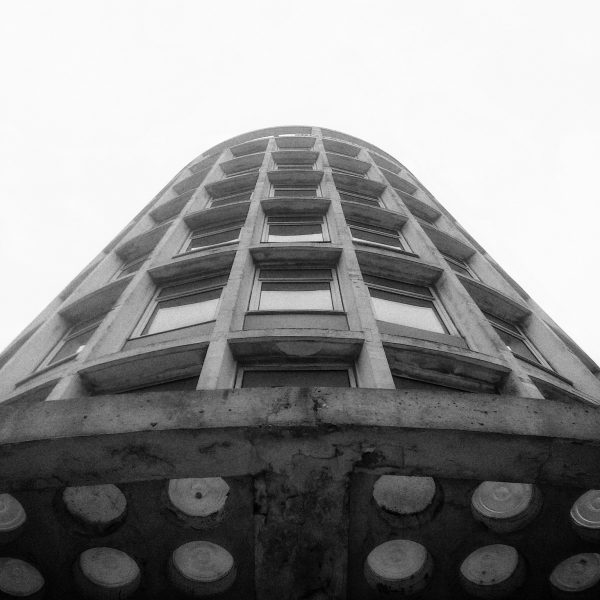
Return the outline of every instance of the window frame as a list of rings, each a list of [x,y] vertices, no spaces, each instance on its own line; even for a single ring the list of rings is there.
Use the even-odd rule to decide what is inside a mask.
[[[384,207],[382,199],[381,194],[377,196],[371,196],[367,194],[362,193],[351,190],[344,189],[343,187],[336,186],[337,191],[341,201],[344,202],[355,202],[363,206],[376,207]],[[346,199],[341,195],[347,195],[353,197],[358,199],[356,200]],[[363,200],[367,200],[367,202],[361,201]]]
[[[180,254],[185,254],[194,253],[210,249],[238,243],[242,229],[245,223],[243,220],[235,223],[226,225],[217,225],[218,229],[204,229],[198,228],[190,230],[190,232],[179,253]],[[196,248],[191,248],[191,246],[195,240],[230,231],[233,231],[237,229],[239,232],[237,238],[232,240],[210,244]]]
[[[229,273],[218,273],[208,277],[188,279],[179,281],[175,281],[166,283],[157,287],[151,299],[143,313],[130,339],[159,335],[164,333],[201,325],[215,321],[220,309],[223,295],[223,291],[227,284]],[[207,293],[218,289],[221,290],[214,314],[214,318],[196,323],[149,333],[148,330],[151,327],[154,317],[158,312],[160,303],[166,302],[206,292]],[[194,283],[198,284],[188,289],[166,295],[162,298],[159,297],[163,290]],[[212,283],[208,283],[212,280],[219,280]],[[202,284],[207,281],[207,285]]]
[[[147,261],[150,256],[151,252],[148,253],[133,259],[127,261],[123,261],[122,264],[115,274],[112,280],[118,280],[136,273],[140,270],[143,264]],[[127,269],[137,264],[138,265],[137,269],[128,273],[123,273]]]
[[[431,304],[431,308],[445,330],[441,335],[461,336],[436,292],[432,286],[417,286],[427,288],[431,295],[420,294],[416,291],[404,290],[388,286],[383,283],[374,282],[370,280],[373,276],[383,282],[387,281],[377,276],[366,274],[362,276],[369,290],[369,294],[372,299],[370,289],[376,289],[401,298],[410,298]],[[406,324],[402,324],[377,318],[374,304],[371,302],[374,316],[376,320],[400,327],[411,327],[414,329],[440,335],[440,333]],[[386,280],[391,281],[403,282],[399,280]]]
[[[66,331],[40,364],[37,370],[45,368],[54,367],[70,361],[76,359],[84,348],[86,347],[97,329],[105,318],[106,314],[70,325]],[[83,345],[77,351],[57,360],[53,360],[60,352],[65,345],[71,340],[81,335],[92,331],[90,336]]]
[[[475,280],[479,280],[479,279],[465,260],[456,258],[452,256],[440,251],[440,253],[444,259],[455,273],[464,274],[459,272],[452,268],[453,264],[458,266],[468,272],[470,277]]]
[[[305,197],[307,198],[322,197],[321,188],[321,184],[309,184],[301,185],[303,184],[286,185],[278,183],[271,185],[270,190],[269,197],[276,198],[284,198]],[[277,189],[284,189],[293,191],[296,190],[305,190],[309,189],[315,191],[315,193],[311,195],[302,195],[298,196],[293,194],[285,195],[277,195],[276,193]]]
[[[237,389],[242,389],[243,378],[246,371],[329,371],[347,371],[349,382],[349,388],[354,388],[358,387],[358,383],[355,366],[347,363],[319,362],[308,362],[294,363],[279,362],[272,364],[254,364],[238,365],[236,371],[234,387]],[[269,387],[280,387],[278,386],[266,386]],[[247,390],[252,388],[243,388]]]
[[[215,197],[211,196],[209,201],[208,208],[217,208],[223,206],[227,206],[243,202],[250,202],[254,193],[254,187],[246,190],[240,191],[236,191],[235,193],[227,195]],[[235,200],[230,202],[222,203],[222,201],[232,198],[240,197],[241,196],[245,197],[243,200]],[[218,202],[217,206],[214,202]],[[246,199],[245,195],[249,196]]]
[[[406,239],[402,234],[400,230],[383,228],[378,228],[378,225],[365,224],[355,220],[346,218],[346,223],[350,232],[353,242],[357,242],[361,244],[388,249],[396,251],[413,253]],[[355,238],[351,229],[356,229],[367,232],[385,236],[385,237],[396,238],[400,241],[400,247],[361,239],[362,238]],[[389,231],[394,231],[396,235],[387,232]]]
[[[484,315],[501,340],[515,358],[526,362],[535,366],[540,366],[547,369],[553,370],[551,366],[530,340],[519,325],[507,321],[484,311]],[[527,357],[521,356],[513,351],[498,333],[498,329],[520,340],[529,350],[536,360]]]
[[[301,269],[285,268],[281,269],[271,268],[256,269],[248,310],[253,312],[270,313],[304,313],[323,312],[327,313],[344,311],[336,268],[305,268]],[[262,286],[264,282],[273,283],[281,282],[282,283],[294,282],[315,283],[325,282],[329,282],[329,286],[331,299],[332,308],[316,309],[263,309],[259,309],[262,290]],[[291,276],[265,279],[261,279],[261,273],[265,271],[275,271],[283,273],[287,272],[292,273],[297,272],[328,271],[332,274],[330,278],[320,277],[300,278]]]
[[[258,174],[260,170],[260,166],[253,166],[255,167],[250,167],[234,171],[229,173],[225,173],[223,179],[227,179],[247,174]]]
[[[332,174],[336,174],[347,175],[363,179],[367,179],[367,174],[358,172],[350,169],[346,169],[339,167],[331,167]]]
[[[326,217],[320,214],[311,215],[277,214],[272,215],[267,215],[264,221],[263,230],[261,237],[261,243],[266,243],[281,244],[285,243],[300,244],[325,243],[331,241],[329,234]],[[270,226],[275,224],[279,225],[320,224],[323,239],[319,241],[297,241],[283,242],[269,241],[269,230]],[[269,222],[273,218],[285,218],[289,220],[281,221],[274,223]],[[297,219],[308,219],[305,221],[300,221]]]

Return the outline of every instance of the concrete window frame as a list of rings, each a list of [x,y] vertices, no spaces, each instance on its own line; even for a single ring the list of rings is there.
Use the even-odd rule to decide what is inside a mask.
[[[279,362],[271,364],[238,365],[235,381],[235,388],[252,387],[260,387],[258,386],[243,386],[245,373],[256,373],[260,372],[271,373],[275,373],[279,371],[290,373],[290,372],[307,373],[307,380],[306,384],[300,387],[358,387],[356,374],[354,366],[346,363],[322,362]],[[316,372],[327,372],[346,373],[348,380],[348,386],[327,386],[322,383]],[[262,387],[280,387],[276,385],[270,386],[259,386]],[[316,378],[320,380],[315,383]]]
[[[306,197],[314,198],[315,197],[322,197],[321,188],[320,184],[289,184],[291,185],[276,183],[278,184],[272,184],[270,190],[270,197],[283,198],[287,197],[291,198]]]
[[[399,280],[388,280],[375,276],[363,275],[373,301],[372,290],[382,293],[387,300],[401,304],[424,307],[430,309],[432,315],[435,316],[444,331],[442,332],[416,327],[410,323],[397,323],[378,318],[375,303],[372,302],[376,320],[405,327],[412,327],[419,330],[456,336],[461,336],[435,291],[432,287],[405,283]]]
[[[192,229],[179,254],[185,254],[198,252],[213,248],[225,246],[237,243],[239,239],[240,232],[244,225],[244,221],[236,221],[235,223],[214,225],[213,227]],[[211,242],[211,238],[224,235],[228,239],[218,242]]]
[[[284,214],[276,214],[272,215],[267,215],[265,219],[261,240],[262,243],[312,243],[331,242],[330,238],[325,215],[318,214],[308,215]],[[296,240],[291,236],[284,236],[289,239],[281,240],[281,241],[270,239],[272,225],[287,226],[300,226],[304,225],[320,227],[322,240]]]
[[[256,271],[249,307],[249,311],[263,311],[283,313],[288,312],[304,312],[308,313],[315,312],[321,312],[344,311],[336,270],[329,268],[289,268],[285,269],[269,268],[263,268]],[[281,308],[261,308],[261,299],[264,295],[265,288],[275,283],[274,287],[280,287],[284,294],[289,293],[291,302],[294,294],[313,284],[315,288],[320,287],[320,291],[328,290],[331,306],[324,306],[320,308],[310,308],[296,307],[291,304]]]
[[[385,208],[380,194],[376,196],[364,193],[362,193],[346,189],[338,185],[337,190],[341,200],[344,202],[354,202],[362,205]]]
[[[406,239],[402,234],[400,230],[395,228],[388,228],[373,224],[364,223],[353,219],[346,218],[346,222],[351,232],[353,241],[365,245],[399,251],[412,253],[409,245]],[[360,233],[371,234],[382,237],[384,241],[378,242],[364,238],[355,235],[356,232]],[[385,239],[389,239],[390,243],[386,243]],[[397,243],[392,243],[392,240],[399,242]]]
[[[142,255],[132,259],[123,262],[121,266],[112,279],[120,279],[127,276],[137,272],[150,256],[150,252]]]
[[[236,192],[228,195],[211,197],[208,206],[210,208],[214,208],[227,205],[250,201],[252,197],[254,191],[254,187],[245,190]]]
[[[466,260],[459,258],[454,257],[440,251],[444,259],[448,264],[452,270],[456,272],[472,278],[472,279],[479,280],[477,276],[473,271]]]
[[[223,290],[227,283],[229,273],[221,273],[210,277],[190,279],[168,283],[158,287],[152,299],[143,314],[131,337],[135,338],[149,336],[208,323],[215,320],[218,314]],[[195,304],[203,306],[203,310],[212,318],[207,318],[200,313],[201,320],[187,323],[174,327],[154,331],[152,328],[161,310],[183,306],[188,307]]]

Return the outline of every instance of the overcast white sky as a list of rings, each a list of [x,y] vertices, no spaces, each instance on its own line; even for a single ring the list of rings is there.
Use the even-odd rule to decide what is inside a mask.
[[[598,249],[600,136],[600,2],[370,1],[234,2],[166,1],[5,1],[0,3],[0,190],[0,261],[4,293],[0,294],[0,349],[5,347],[44,307],[186,163],[212,145],[246,131],[274,125],[307,124],[337,129],[374,143],[403,162],[487,250],[594,359],[600,363]]]

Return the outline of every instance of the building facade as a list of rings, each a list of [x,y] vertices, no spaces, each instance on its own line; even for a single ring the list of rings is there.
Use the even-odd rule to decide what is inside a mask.
[[[528,296],[399,161],[371,144],[332,130],[302,126],[253,131],[217,145],[187,165],[0,356],[0,493],[0,591],[10,596],[156,598],[218,595],[223,598],[354,599],[413,596],[427,598],[589,596],[598,593],[600,522],[600,369]]]

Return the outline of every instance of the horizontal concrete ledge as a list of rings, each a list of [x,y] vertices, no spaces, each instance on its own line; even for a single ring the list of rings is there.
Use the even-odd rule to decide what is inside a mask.
[[[362,466],[407,473],[450,477],[547,482],[591,487],[600,484],[600,412],[594,408],[550,401],[480,394],[434,392],[324,388],[257,388],[253,389],[129,394],[48,402],[25,407],[14,404],[0,408],[0,470],[3,489],[104,481],[125,481],[188,476],[232,476],[253,473],[266,469],[290,469],[298,453],[322,460],[335,460],[337,467],[347,472]]]

